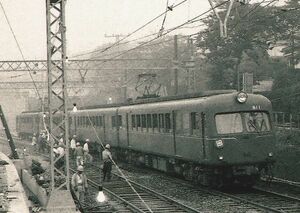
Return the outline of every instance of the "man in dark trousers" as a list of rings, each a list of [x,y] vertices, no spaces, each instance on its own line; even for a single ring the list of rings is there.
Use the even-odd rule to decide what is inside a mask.
[[[105,180],[107,176],[107,181],[110,181],[111,177],[112,163],[112,156],[110,150],[110,145],[108,144],[106,144],[105,149],[102,153],[103,163],[103,183]]]
[[[87,178],[85,174],[84,173],[84,169],[81,165],[77,167],[77,173],[74,173],[71,180],[71,184],[77,198],[81,203],[85,200],[85,193],[86,193],[88,189]]]

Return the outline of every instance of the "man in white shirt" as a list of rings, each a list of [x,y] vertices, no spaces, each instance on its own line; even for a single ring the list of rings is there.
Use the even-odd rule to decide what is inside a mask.
[[[84,155],[84,162],[86,163],[88,161],[89,149],[89,144],[90,140],[88,139],[87,138],[83,147]]]
[[[75,157],[74,153],[76,146],[76,140],[77,136],[75,135],[74,134],[70,142],[70,155],[74,160]]]

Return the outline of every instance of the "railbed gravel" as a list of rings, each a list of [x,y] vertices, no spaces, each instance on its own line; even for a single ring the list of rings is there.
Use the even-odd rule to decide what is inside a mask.
[[[231,213],[236,212],[241,213],[246,212],[244,213],[264,212],[253,207],[241,202],[219,196],[209,194],[205,192],[201,193],[202,192],[196,189],[191,189],[191,187],[185,186],[183,179],[182,182],[182,186],[179,185],[181,180],[176,180],[176,184],[169,179],[173,177],[168,177],[164,174],[154,171],[136,168],[129,166],[123,166],[122,172],[124,173],[127,178],[138,183],[156,191],[174,199],[186,205],[196,209],[202,212],[209,213]]]

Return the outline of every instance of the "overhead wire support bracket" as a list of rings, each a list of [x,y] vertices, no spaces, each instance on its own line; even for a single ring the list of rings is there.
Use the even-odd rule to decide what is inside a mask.
[[[232,9],[233,4],[235,0],[227,0],[230,1],[230,3],[226,13],[226,17],[225,15],[224,22],[221,18],[217,10],[216,11],[216,7],[213,5],[212,0],[208,0],[214,13],[218,19],[220,24],[220,37],[223,38],[227,38],[227,24],[230,13]]]

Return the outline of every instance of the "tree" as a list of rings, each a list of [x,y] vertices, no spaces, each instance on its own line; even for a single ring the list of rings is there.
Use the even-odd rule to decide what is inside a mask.
[[[285,13],[281,16],[281,26],[285,32],[281,34],[281,39],[285,41],[285,45],[286,47],[282,50],[284,54],[289,60],[290,68],[295,69],[297,64],[300,63],[300,21],[299,23],[300,17],[300,11],[299,13],[300,6],[300,2],[297,0],[288,0],[287,2],[286,0],[286,5],[282,7],[282,11]]]
[[[227,27],[228,29],[228,34],[227,38],[220,38],[219,21],[213,13],[203,22],[207,25],[207,30],[199,33],[198,40],[198,46],[201,48],[209,63],[213,64],[213,69],[209,70],[211,76],[211,80],[210,84],[213,89],[222,87],[223,88],[237,88],[238,78],[237,80],[238,68],[244,67],[245,70],[247,66],[240,63],[250,63],[257,68],[252,70],[256,79],[259,80],[265,77],[266,70],[259,69],[259,65],[263,64],[265,68],[272,68],[266,65],[270,63],[267,51],[268,49],[268,41],[272,38],[274,39],[278,37],[279,30],[276,26],[276,20],[271,18],[274,8],[272,7],[263,7],[259,4],[239,6],[241,5],[238,3],[234,3],[230,20]],[[224,17],[226,11],[222,11],[219,16]],[[243,53],[247,53],[247,59],[243,59]],[[219,79],[224,79],[222,84]],[[227,75],[230,71],[233,75]]]

